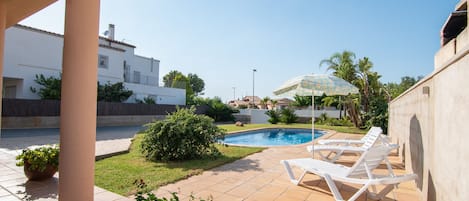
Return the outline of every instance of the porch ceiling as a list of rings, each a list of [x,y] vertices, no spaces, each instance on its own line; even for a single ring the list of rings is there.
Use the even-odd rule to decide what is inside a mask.
[[[39,11],[40,10],[57,1],[58,0],[4,0],[0,0],[1,2],[6,4],[7,15],[6,18],[6,28],[7,28],[16,24],[20,21]]]

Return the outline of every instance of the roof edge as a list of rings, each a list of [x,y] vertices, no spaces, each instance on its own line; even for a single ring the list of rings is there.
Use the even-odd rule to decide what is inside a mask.
[[[63,37],[65,35],[57,33],[41,29],[40,29],[33,27],[20,24],[15,24],[15,25],[11,27],[14,27],[21,28],[29,30],[43,33],[59,37]],[[122,45],[127,46],[132,48],[136,48],[136,46],[126,43],[120,41],[112,40],[108,38],[102,36],[98,36],[99,38],[100,39],[105,40],[109,42],[111,42]]]

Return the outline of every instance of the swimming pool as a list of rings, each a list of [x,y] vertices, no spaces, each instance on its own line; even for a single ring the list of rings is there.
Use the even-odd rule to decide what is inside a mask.
[[[312,138],[311,129],[264,129],[260,130],[238,133],[226,136],[222,143],[231,145],[252,146],[280,146],[300,144],[304,143],[311,142]],[[325,131],[315,130],[315,139],[325,134]]]

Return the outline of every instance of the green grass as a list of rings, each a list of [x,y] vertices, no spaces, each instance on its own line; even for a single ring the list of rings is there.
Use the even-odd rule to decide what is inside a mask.
[[[134,140],[129,153],[97,161],[95,165],[95,184],[100,187],[122,195],[130,195],[136,193],[136,186],[132,183],[138,179],[143,179],[149,189],[156,189],[160,186],[186,178],[192,175],[200,174],[205,170],[209,169],[237,160],[253,153],[262,151],[265,148],[241,147],[231,146],[227,147],[221,146],[216,147],[221,151],[222,156],[216,159],[207,159],[193,160],[178,162],[152,162],[145,160],[140,151],[140,144],[143,139],[143,134],[138,134]]]
[[[131,149],[129,153],[97,161],[95,167],[95,184],[98,186],[122,195],[130,195],[136,193],[136,186],[132,183],[138,179],[143,179],[147,185],[149,189],[156,189],[161,186],[201,173],[205,170],[213,168],[242,158],[246,156],[263,150],[265,148],[241,147],[231,146],[227,147],[221,146],[216,147],[221,151],[222,156],[216,159],[205,159],[176,162],[152,162],[145,160],[140,151],[140,145],[144,134],[138,134],[131,145]],[[261,128],[311,128],[311,124],[289,124],[291,125],[279,124],[275,125],[269,124],[247,124],[243,127],[239,127],[232,124],[226,125],[219,125],[220,128],[224,128],[229,132]],[[315,128],[322,129],[335,130],[339,132],[350,133],[365,133],[366,131],[352,127],[334,126],[315,125]]]
[[[236,126],[233,124],[219,125],[219,127],[227,130],[227,132],[241,131],[245,130],[263,128],[304,128],[309,129],[311,128],[311,124],[302,124],[296,123],[298,124],[288,124],[290,125],[282,124],[275,124],[277,125],[271,124],[246,124],[242,127]],[[355,127],[337,126],[336,126],[315,125],[315,129],[320,129],[335,130],[335,131],[344,133],[363,134],[367,132],[367,131]]]

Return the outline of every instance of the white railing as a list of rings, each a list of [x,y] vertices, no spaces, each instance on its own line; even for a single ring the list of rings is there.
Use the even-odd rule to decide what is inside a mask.
[[[139,71],[132,71],[134,72],[130,72],[124,73],[124,82],[140,84],[145,85],[154,86],[158,86],[158,80],[157,78],[152,76],[142,75],[141,74]]]

